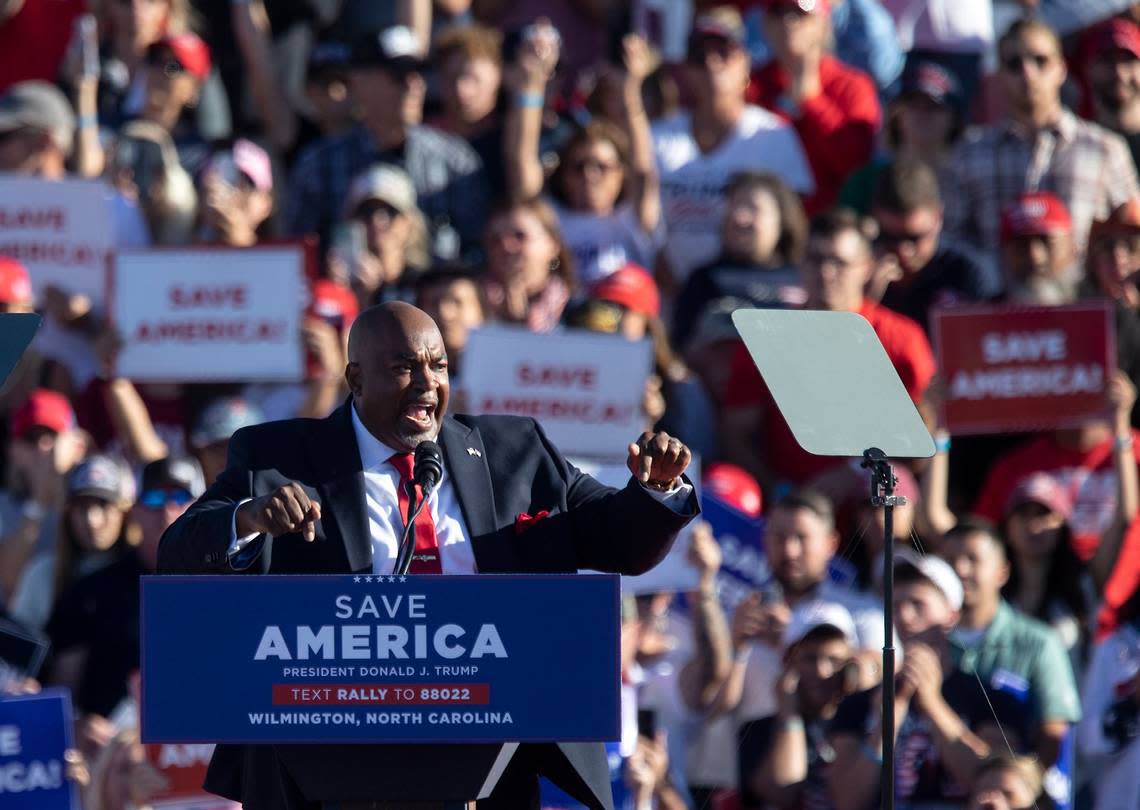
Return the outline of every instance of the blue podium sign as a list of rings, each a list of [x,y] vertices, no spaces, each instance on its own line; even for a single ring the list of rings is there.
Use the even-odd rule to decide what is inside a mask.
[[[261,576],[151,576],[141,580],[142,693],[141,728],[144,742],[279,743],[585,741],[619,738],[619,579],[608,575],[348,576]]]
[[[0,697],[0,806],[8,810],[79,810],[78,791],[66,775],[65,751],[72,747],[73,719],[69,692],[64,689],[49,689],[33,695]]]

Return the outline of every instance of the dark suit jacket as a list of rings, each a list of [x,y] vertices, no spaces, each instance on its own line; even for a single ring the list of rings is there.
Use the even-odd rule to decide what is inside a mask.
[[[455,489],[480,572],[565,573],[585,569],[636,575],[650,569],[665,556],[677,532],[699,511],[694,497],[680,515],[656,500],[632,479],[622,490],[605,487],[564,460],[534,420],[508,416],[446,417],[438,437],[448,474]],[[240,430],[230,439],[228,467],[205,493],[164,535],[159,546],[159,571],[169,573],[224,573],[240,567],[249,572],[288,573],[372,573],[372,558],[360,457],[352,425],[349,402],[324,420],[300,419],[270,423]],[[609,808],[611,804],[603,747],[599,744],[521,746],[488,807],[536,808],[537,773],[550,776],[591,807]],[[219,746],[211,763],[206,788],[255,808],[307,808],[298,790],[278,766],[272,746]],[[253,540],[231,564],[227,558],[235,502],[264,495],[290,481],[299,481],[322,506],[316,542],[306,544],[299,534]],[[518,514],[551,513],[521,535],[514,529]]]

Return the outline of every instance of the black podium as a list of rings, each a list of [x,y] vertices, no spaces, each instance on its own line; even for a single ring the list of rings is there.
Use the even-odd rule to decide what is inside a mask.
[[[519,747],[517,743],[478,745],[451,744],[391,745],[281,745],[275,747],[280,764],[307,799],[329,805],[368,805],[367,797],[383,796],[387,805],[462,807],[465,803],[488,797]]]
[[[595,810],[612,810],[612,796],[604,758],[596,756],[600,743],[509,743],[505,744],[449,744],[279,745],[274,748],[280,766],[308,801],[318,801],[331,810],[356,810],[360,808],[453,810],[490,795],[511,762],[525,758],[528,768],[540,772],[568,794]],[[360,798],[385,796],[383,803]]]

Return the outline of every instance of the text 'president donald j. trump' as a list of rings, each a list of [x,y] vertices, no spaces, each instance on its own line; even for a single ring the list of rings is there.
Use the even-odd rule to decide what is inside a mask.
[[[533,419],[507,416],[446,416],[449,390],[447,357],[438,327],[426,313],[402,302],[371,307],[357,318],[349,336],[347,375],[350,399],[324,420],[296,419],[241,429],[230,440],[228,466],[211,487],[163,536],[159,551],[160,572],[393,573],[407,505],[403,484],[411,477],[412,455],[420,441],[437,440],[443,455],[443,475],[415,526],[415,548],[410,573],[462,574],[515,572],[562,573],[586,569],[636,575],[661,561],[677,533],[698,511],[692,487],[683,477],[691,455],[682,442],[663,433],[646,433],[628,446],[629,483],[621,490],[604,486],[566,462]],[[538,773],[553,775],[571,765],[593,795],[580,797],[596,808],[610,805],[603,749],[600,744],[562,744],[520,748],[494,793],[480,808],[538,808]],[[287,778],[269,746],[218,746],[205,786],[250,808],[315,808]],[[518,532],[518,518],[549,513]]]

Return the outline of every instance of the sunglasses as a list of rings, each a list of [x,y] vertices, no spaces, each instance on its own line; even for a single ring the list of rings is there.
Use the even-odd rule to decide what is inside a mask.
[[[931,231],[919,232],[893,231],[881,230],[875,240],[876,244],[883,247],[898,246],[904,244],[915,244],[924,240],[931,235]]]
[[[180,506],[186,506],[195,500],[194,496],[186,490],[178,489],[165,490],[161,489],[143,491],[138,501],[143,507],[154,510],[162,509],[169,504]]]
[[[1002,60],[1002,65],[1005,70],[1012,73],[1020,72],[1026,64],[1031,64],[1038,70],[1043,70],[1052,60],[1052,56],[1045,54],[1034,54],[1033,53],[1024,55],[1018,54],[1010,55]]]
[[[164,75],[168,77],[173,78],[186,72],[185,68],[172,54],[159,52],[147,56],[146,63],[151,66],[160,68]]]
[[[1140,234],[1125,235],[1121,234],[1098,237],[1092,244],[1092,249],[1101,253],[1110,254],[1114,252],[1119,247],[1124,249],[1132,254],[1136,254],[1140,253]]]
[[[702,65],[708,56],[714,54],[722,61],[726,61],[740,49],[738,45],[726,39],[715,36],[705,36],[693,43],[688,54],[688,62]]]
[[[388,203],[380,200],[368,200],[360,204],[356,211],[356,219],[366,220],[370,219],[377,214],[382,213],[390,220],[394,219],[402,214],[400,210]]]
[[[615,163],[608,163],[601,161],[585,159],[572,162],[569,167],[575,173],[583,174],[590,170],[593,170],[604,175],[619,170],[621,166]]]
[[[25,127],[18,127],[0,133],[0,144],[4,144],[18,139],[35,130]]]

